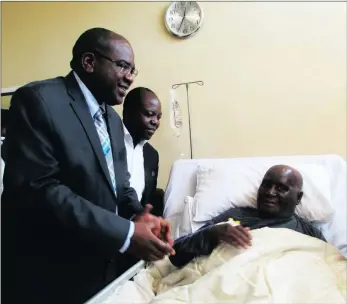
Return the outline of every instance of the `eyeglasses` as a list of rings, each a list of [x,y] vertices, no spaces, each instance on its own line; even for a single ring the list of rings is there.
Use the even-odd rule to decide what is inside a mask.
[[[93,50],[91,52],[98,56],[107,60],[111,62],[118,68],[119,68],[119,72],[124,75],[131,75],[132,78],[135,78],[138,74],[138,70],[129,66],[129,65],[124,62],[120,61],[116,61],[107,56],[100,53],[99,51]]]

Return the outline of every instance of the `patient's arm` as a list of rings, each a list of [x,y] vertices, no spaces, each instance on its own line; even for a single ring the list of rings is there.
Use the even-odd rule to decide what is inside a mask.
[[[208,255],[218,246],[219,242],[217,237],[212,229],[215,224],[226,221],[231,217],[234,218],[239,218],[240,212],[240,208],[232,208],[228,210],[209,221],[202,227],[197,231],[188,235],[176,239],[173,247],[177,253],[169,258],[172,264],[178,267],[182,267],[188,263],[196,257],[203,255]]]
[[[196,257],[203,255],[209,255],[214,249],[218,244],[218,239],[213,236],[211,229],[214,226],[209,223],[204,226],[200,229],[194,233],[178,238],[175,242],[173,247],[176,253],[176,254],[169,257],[172,264],[177,267],[182,267],[188,263]]]
[[[316,228],[312,226],[313,230],[313,234],[312,236],[317,238],[325,242],[327,242],[321,231]]]
[[[298,231],[302,233],[319,239],[325,242],[327,242],[321,231],[315,227],[308,221],[303,219],[298,216],[296,216],[301,225],[301,229],[299,230]]]

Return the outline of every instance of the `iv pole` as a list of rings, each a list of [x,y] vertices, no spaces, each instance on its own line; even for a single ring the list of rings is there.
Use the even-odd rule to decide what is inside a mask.
[[[192,142],[191,125],[190,110],[189,91],[189,85],[192,84],[196,84],[202,86],[204,85],[203,81],[192,81],[194,82],[190,82],[180,83],[172,85],[172,89],[174,89],[174,90],[183,85],[186,87],[186,91],[188,110],[188,119],[189,131],[190,149],[190,158],[193,159],[193,147]]]

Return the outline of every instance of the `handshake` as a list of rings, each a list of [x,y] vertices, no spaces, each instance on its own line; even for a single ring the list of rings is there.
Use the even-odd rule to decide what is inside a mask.
[[[135,257],[148,261],[154,261],[162,259],[167,255],[174,255],[175,253],[173,247],[173,241],[171,237],[171,228],[168,222],[160,217],[157,217],[150,214],[152,207],[151,205],[147,204],[143,213],[135,217],[134,222],[135,226],[135,230],[131,240],[128,252]]]

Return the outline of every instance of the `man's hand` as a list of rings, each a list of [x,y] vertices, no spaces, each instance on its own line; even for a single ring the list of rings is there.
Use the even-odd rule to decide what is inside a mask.
[[[136,257],[142,259],[146,261],[154,261],[162,259],[166,255],[175,254],[175,252],[171,245],[165,243],[155,236],[152,231],[154,224],[150,222],[138,221],[134,223],[135,225],[135,230],[131,240],[129,248],[127,252]]]
[[[153,234],[158,237],[162,240],[167,243],[171,246],[173,246],[173,241],[171,237],[171,227],[169,223],[165,220],[163,218],[154,216],[155,215],[150,214],[150,212],[153,207],[149,204],[148,203],[145,207],[144,212],[136,217],[135,216],[134,222],[141,222],[148,223],[151,225]]]
[[[160,232],[158,237],[162,240],[167,243],[171,246],[173,246],[174,242],[171,237],[171,227],[169,223],[165,220],[163,218],[159,217],[160,223]]]
[[[233,245],[238,248],[243,248],[247,249],[248,248],[252,245],[251,241],[252,237],[249,231],[250,230],[248,227],[244,227],[240,225],[234,226],[228,223],[224,223],[226,224],[215,225],[215,226],[211,228],[211,232],[213,236],[213,237],[217,237],[219,241],[223,241],[229,244]]]

